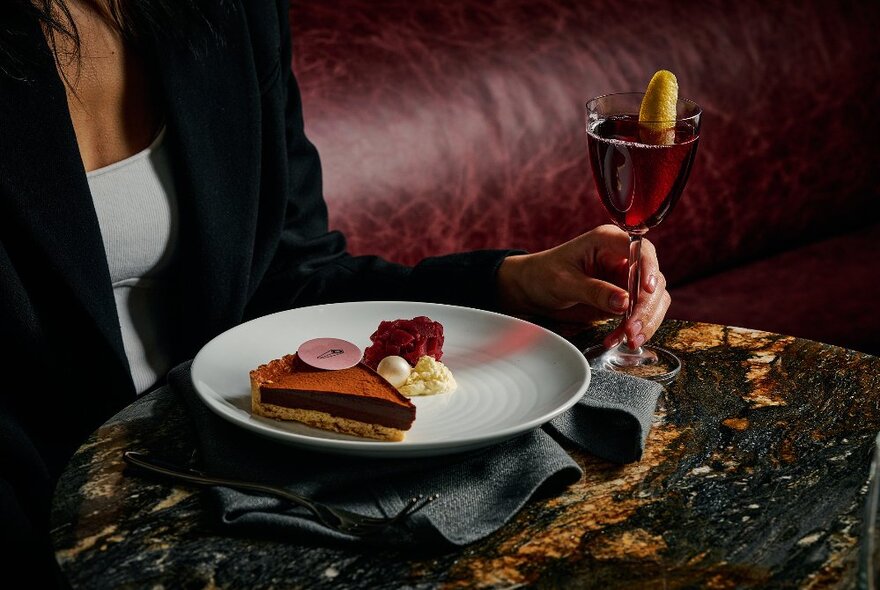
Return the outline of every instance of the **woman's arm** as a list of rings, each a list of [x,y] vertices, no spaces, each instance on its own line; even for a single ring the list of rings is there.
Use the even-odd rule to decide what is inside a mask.
[[[322,193],[321,165],[317,151],[304,132],[301,98],[296,80],[290,68],[291,46],[286,1],[278,2],[281,74],[277,89],[283,102],[283,122],[286,151],[287,183],[283,224],[272,246],[272,260],[248,306],[247,315],[251,317],[296,306],[351,300],[414,300],[442,302],[488,308],[496,308],[495,275],[502,261],[512,250],[488,250],[428,258],[413,267],[391,263],[374,256],[353,256],[348,253],[343,235],[329,229],[327,208]],[[264,109],[273,110],[274,104],[272,96],[263,96]]]

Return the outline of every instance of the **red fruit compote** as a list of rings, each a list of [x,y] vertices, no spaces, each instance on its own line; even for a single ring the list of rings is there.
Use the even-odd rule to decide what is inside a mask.
[[[651,132],[640,126],[636,115],[621,115],[591,122],[587,130],[590,160],[600,199],[615,223],[627,232],[639,234],[660,223],[677,201],[686,183],[696,151],[699,135],[691,121],[680,121],[674,131],[674,140],[669,143],[648,143],[652,140],[659,141],[657,132]],[[673,130],[659,133],[671,140]]]

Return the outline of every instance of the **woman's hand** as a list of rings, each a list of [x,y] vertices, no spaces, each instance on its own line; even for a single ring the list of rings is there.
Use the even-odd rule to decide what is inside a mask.
[[[499,302],[502,309],[509,313],[538,314],[565,321],[586,322],[623,314],[630,303],[626,289],[628,266],[629,238],[626,232],[612,225],[602,225],[568,242],[542,252],[507,257],[498,271]],[[632,348],[638,347],[651,338],[661,323],[671,302],[664,277],[660,271],[654,246],[643,238],[641,250],[641,275],[639,301],[628,321],[616,328],[602,342],[606,348],[614,347],[625,338]]]

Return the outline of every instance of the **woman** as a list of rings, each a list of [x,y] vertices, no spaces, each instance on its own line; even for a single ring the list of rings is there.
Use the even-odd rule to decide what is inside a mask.
[[[16,0],[0,7],[0,81],[0,324],[11,351],[1,362],[5,381],[0,397],[0,554],[12,564],[38,563],[44,576],[53,562],[47,531],[52,486],[72,452],[103,420],[161,381],[170,366],[192,357],[208,339],[247,319],[290,307],[346,300],[399,299],[438,301],[581,321],[623,313],[628,298],[621,286],[629,242],[624,232],[605,225],[545,252],[480,251],[430,258],[411,268],[346,253],[344,237],[329,229],[317,153],[304,135],[299,92],[291,71],[286,1],[190,0]],[[605,339],[609,348],[625,337],[635,346],[653,336],[670,303],[652,245],[645,243],[641,301],[628,322]]]

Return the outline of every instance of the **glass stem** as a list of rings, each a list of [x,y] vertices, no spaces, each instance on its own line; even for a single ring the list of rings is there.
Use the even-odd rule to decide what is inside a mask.
[[[642,242],[642,234],[629,234],[630,241],[629,246],[628,269],[628,283],[629,302],[624,321],[629,320],[639,300],[641,268],[641,261],[640,254]]]

